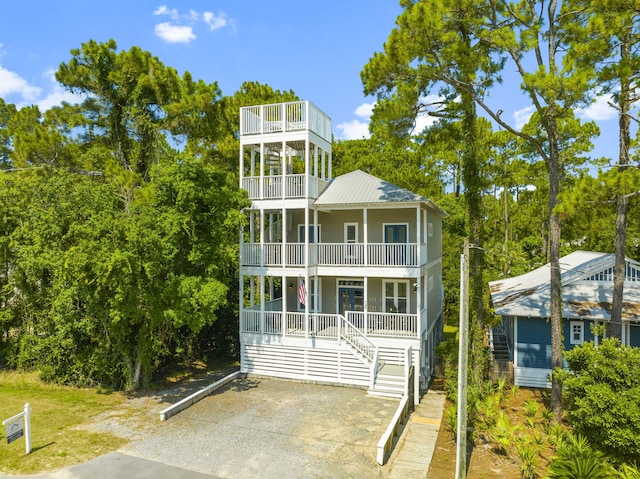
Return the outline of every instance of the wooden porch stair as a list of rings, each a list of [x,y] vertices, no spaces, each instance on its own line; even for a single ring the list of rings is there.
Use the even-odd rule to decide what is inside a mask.
[[[493,348],[492,352],[493,356],[496,361],[502,361],[506,362],[510,361],[510,354],[506,335],[502,333],[493,332]]]
[[[405,389],[405,368],[401,365],[387,364],[381,361],[382,364],[379,365],[378,372],[375,379],[373,388],[369,389],[369,394],[379,396],[396,398],[400,398],[403,396]]]
[[[377,348],[371,342],[359,329],[345,319],[344,324],[349,325],[350,334],[346,335],[341,332],[341,338],[343,342],[348,348],[358,359],[371,368],[375,375],[372,386],[369,389],[369,394],[373,395],[397,398],[401,398],[405,391],[405,384],[406,382],[404,366],[396,364],[390,364],[378,358]],[[377,360],[377,369],[372,367]],[[376,352],[372,354],[372,347]],[[343,331],[348,330],[345,327]]]

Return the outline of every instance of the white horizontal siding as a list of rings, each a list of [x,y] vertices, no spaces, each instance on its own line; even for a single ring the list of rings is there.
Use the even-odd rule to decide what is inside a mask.
[[[329,382],[367,387],[370,382],[370,369],[347,350],[328,348],[304,348],[270,344],[242,344],[241,349],[241,362],[243,372],[269,376],[303,380]]]
[[[541,388],[551,388],[551,383],[548,378],[552,371],[548,369],[536,368],[514,367],[514,384],[519,386]]]

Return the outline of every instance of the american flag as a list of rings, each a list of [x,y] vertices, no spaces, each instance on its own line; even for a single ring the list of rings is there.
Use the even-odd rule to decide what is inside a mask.
[[[305,305],[306,290],[305,287],[304,281],[300,283],[299,290],[299,300],[300,304]]]

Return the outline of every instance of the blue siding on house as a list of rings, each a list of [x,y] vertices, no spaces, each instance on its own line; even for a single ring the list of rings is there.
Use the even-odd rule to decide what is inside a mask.
[[[516,363],[518,367],[533,368],[551,369],[551,325],[549,321],[544,318],[527,318],[519,317],[517,320],[517,336],[515,339],[515,350],[517,354],[517,358]],[[571,344],[570,339],[570,320],[563,320],[563,335],[564,349],[569,350],[576,346]],[[591,321],[583,320],[584,341],[593,341],[594,337],[590,330]],[[640,343],[640,331],[638,331],[638,340]]]
[[[538,368],[551,369],[551,332],[550,323],[540,318],[525,318],[519,317],[517,320],[517,337],[515,337],[515,351],[517,355],[516,363],[518,367]]]
[[[631,323],[629,330],[630,330],[630,335],[629,342],[630,346],[636,347],[640,347],[640,326],[636,323]]]

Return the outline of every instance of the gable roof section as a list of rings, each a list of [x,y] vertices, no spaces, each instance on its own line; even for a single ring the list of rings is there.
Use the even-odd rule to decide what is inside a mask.
[[[444,218],[447,214],[430,200],[359,170],[351,172],[333,179],[315,202],[314,206],[327,209],[341,207],[360,207],[369,205],[408,204],[418,204],[423,203],[427,204]]]
[[[611,254],[583,251],[576,251],[560,259],[562,287],[563,317],[570,319],[583,319],[610,320],[610,315],[613,290],[612,269],[616,258]],[[550,265],[547,264],[528,273],[508,279],[489,282],[492,301],[496,313],[502,316],[550,317]],[[627,268],[628,276],[625,281],[624,290],[623,319],[640,321],[640,276],[636,275],[640,267],[640,263],[627,258]]]

